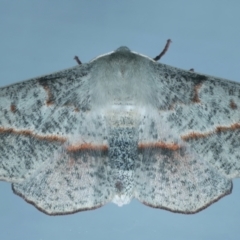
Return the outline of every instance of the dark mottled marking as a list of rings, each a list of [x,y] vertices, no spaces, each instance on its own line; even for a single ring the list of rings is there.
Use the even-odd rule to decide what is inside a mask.
[[[115,187],[120,193],[122,191],[124,187],[122,182],[118,181],[116,181],[115,186]]]
[[[16,106],[13,104],[11,104],[10,108],[11,112],[14,112],[12,113],[16,112]]]
[[[230,102],[230,108],[234,110],[238,108],[237,107],[236,103],[232,100]]]

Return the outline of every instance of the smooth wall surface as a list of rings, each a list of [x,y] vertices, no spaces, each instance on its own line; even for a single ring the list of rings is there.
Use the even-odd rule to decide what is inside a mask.
[[[73,58],[77,54],[82,62],[87,62],[98,55],[114,50],[122,45],[126,45],[132,50],[154,58],[163,48],[168,38],[173,39],[168,53],[161,59],[162,63],[185,69],[193,68],[198,72],[240,82],[240,33],[239,29],[240,17],[239,13],[240,2],[236,0],[225,1],[221,0],[184,1],[132,0],[112,1],[108,0],[100,1],[95,0],[89,1],[63,0],[41,1],[31,0],[13,1],[0,0],[0,86],[2,86],[68,68],[77,65]],[[149,208],[134,200],[130,204],[120,208],[110,203],[100,209],[71,215],[50,217],[42,213],[19,197],[13,194],[9,183],[0,182],[0,239],[7,240],[36,240],[95,239],[114,240],[129,239],[133,240],[158,239],[197,239],[202,240],[206,239],[231,240],[239,239],[240,231],[240,179],[235,179],[233,193],[217,202],[198,214],[190,215],[184,215],[156,209]]]

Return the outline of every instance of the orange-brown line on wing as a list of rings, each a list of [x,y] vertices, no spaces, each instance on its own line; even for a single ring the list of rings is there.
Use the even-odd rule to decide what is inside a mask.
[[[13,104],[11,104],[10,108],[11,112],[15,113],[14,112],[16,111],[16,106]]]
[[[232,100],[230,102],[230,108],[234,110],[235,109],[237,109],[237,107],[236,103]]]
[[[169,143],[161,142],[157,142],[155,143],[139,143],[138,146],[139,149],[156,148],[166,149],[174,151],[178,150],[182,147],[181,146],[175,143]]]
[[[200,101],[199,97],[198,92],[202,85],[202,83],[200,83],[194,86],[194,93],[193,102],[198,103],[200,103]]]
[[[43,87],[47,94],[46,105],[48,106],[53,104],[52,95],[51,91],[48,85],[40,83],[41,86]]]
[[[237,123],[233,124],[229,126],[220,126],[216,127],[214,131],[204,133],[192,132],[186,135],[180,137],[185,141],[192,139],[195,139],[204,138],[209,136],[215,133],[218,133],[227,131],[231,131],[235,130],[240,129],[240,123]]]
[[[95,145],[88,143],[82,143],[84,144],[72,145],[71,145],[67,147],[67,151],[71,152],[84,151],[90,150],[93,151],[106,151],[108,150],[108,146],[106,145]]]
[[[53,135],[44,136],[38,135],[29,130],[16,130],[12,128],[4,128],[0,127],[0,134],[3,133],[8,133],[17,135],[21,135],[35,138],[40,140],[44,140],[52,142],[53,141],[64,143],[67,139],[65,138]]]
[[[69,104],[64,104],[64,106],[69,107],[73,107],[74,108],[74,112],[80,112],[79,108],[74,105],[75,104],[71,104],[67,103]]]
[[[240,123],[237,123],[233,124],[229,127],[224,126],[220,126],[216,128],[216,132],[222,132],[231,130],[235,130],[240,129]]]

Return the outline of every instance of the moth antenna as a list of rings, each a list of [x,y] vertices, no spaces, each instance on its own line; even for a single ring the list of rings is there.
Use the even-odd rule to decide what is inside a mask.
[[[172,42],[171,39],[168,39],[166,44],[163,50],[159,55],[152,59],[156,61],[160,60],[160,59],[167,51],[169,47],[171,42]]]
[[[75,56],[74,58],[79,65],[83,64],[82,63],[78,57],[79,56]]]

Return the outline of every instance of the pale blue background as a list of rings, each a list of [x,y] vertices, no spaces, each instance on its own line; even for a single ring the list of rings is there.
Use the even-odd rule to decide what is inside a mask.
[[[116,49],[122,45],[126,45],[133,50],[154,58],[162,49],[169,37],[173,42],[167,54],[162,58],[161,62],[184,69],[194,68],[195,71],[237,81],[240,81],[240,0],[204,0],[198,1],[148,0],[144,1],[136,0],[94,0],[79,1],[75,0],[43,0],[39,1],[31,0],[0,0],[0,86],[60,70],[77,65],[72,58],[77,54],[83,62],[87,62],[96,56]],[[121,208],[111,204],[97,210],[79,213],[73,215],[52,217],[46,215],[40,212],[20,198],[12,193],[9,183],[0,182],[0,240],[12,240],[19,239],[30,240],[101,239],[133,240],[156,239],[210,239],[227,240],[240,239],[240,179],[234,181],[233,193],[198,214],[192,215],[182,215],[147,207],[134,200],[132,203]]]

